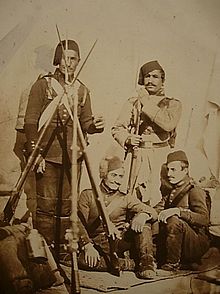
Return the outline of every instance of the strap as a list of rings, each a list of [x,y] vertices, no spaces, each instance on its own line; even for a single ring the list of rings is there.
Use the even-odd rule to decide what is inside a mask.
[[[45,78],[49,84],[50,83],[52,88],[56,93],[57,95],[46,108],[41,115],[39,122],[38,132],[41,128],[42,128],[48,119],[55,111],[57,107],[58,103],[61,97],[60,105],[61,104],[63,104],[66,108],[72,120],[73,120],[73,118],[71,108],[73,103],[72,102],[75,97],[79,98],[78,97],[78,90],[80,86],[80,82],[76,80],[74,86],[69,87],[68,90],[68,97],[60,83],[54,78],[49,77],[45,77]],[[71,101],[68,100],[68,98],[71,98]]]
[[[177,193],[175,197],[169,206],[170,207],[176,207],[181,200],[182,200],[183,196],[191,190],[194,186],[191,182],[187,182],[186,184],[181,187],[181,188]]]

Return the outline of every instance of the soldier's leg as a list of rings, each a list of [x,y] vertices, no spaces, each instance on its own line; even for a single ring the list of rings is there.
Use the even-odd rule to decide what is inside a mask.
[[[37,194],[37,204],[36,223],[36,227],[38,230],[44,237],[48,245],[52,244],[54,240],[54,217],[56,210],[56,204],[57,192],[59,184],[60,169],[56,167],[56,165],[46,162],[46,168],[44,174],[36,174]]]
[[[207,251],[209,246],[209,242],[208,237],[204,234],[201,235],[196,232],[184,221],[175,216],[169,218],[166,227],[166,249],[167,253],[166,260],[166,264],[162,268],[166,270],[173,270],[178,269],[181,263],[186,261],[190,261],[192,262],[197,260]]]
[[[202,256],[208,251],[210,244],[210,240],[208,236],[204,232],[200,233],[193,230],[189,225],[185,223],[185,231],[183,245],[182,258],[182,262],[184,263],[188,263],[199,262]]]
[[[155,278],[156,274],[156,265],[154,261],[153,250],[153,244],[152,231],[151,224],[146,224],[143,229],[144,230],[140,233],[135,233],[134,235],[135,239],[136,253],[137,251],[136,262],[136,275],[138,278],[147,279],[151,279]]]

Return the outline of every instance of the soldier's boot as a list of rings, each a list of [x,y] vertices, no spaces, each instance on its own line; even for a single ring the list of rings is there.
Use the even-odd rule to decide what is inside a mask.
[[[153,253],[153,246],[152,235],[151,226],[145,225],[143,230],[142,233],[137,233],[135,237],[135,243],[137,251],[139,254],[136,266],[136,276],[141,279],[154,279],[156,275],[156,264],[154,260]]]

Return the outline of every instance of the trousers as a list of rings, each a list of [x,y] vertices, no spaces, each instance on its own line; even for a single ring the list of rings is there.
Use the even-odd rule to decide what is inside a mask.
[[[180,263],[194,262],[198,261],[202,256],[209,248],[210,241],[208,236],[201,230],[197,230],[191,227],[188,223],[181,219],[175,216],[171,216],[168,220],[166,225],[162,229],[161,233],[165,233],[166,255],[166,263],[175,263],[182,262]]]
[[[46,168],[44,174],[36,174],[37,203],[36,222],[36,227],[46,240],[47,244],[50,245],[53,243],[58,247],[66,242],[65,239],[65,235],[66,229],[69,229],[71,224],[70,219],[72,203],[71,198],[71,171],[70,173],[71,167],[64,167],[63,165],[50,162],[46,162]],[[78,181],[77,185],[79,185],[80,178],[81,172],[81,163],[77,164],[78,172]]]
[[[121,266],[123,270],[132,270],[137,269],[141,266],[145,265],[148,266],[148,263],[153,263],[153,243],[152,239],[151,224],[144,226],[142,233],[137,233],[130,229],[123,234],[121,239],[116,239],[114,245],[114,250],[119,258],[121,262]],[[105,233],[102,233],[92,238],[95,247],[98,251],[101,257],[101,259],[93,269],[94,270],[104,271],[110,269],[111,265],[109,262],[111,262],[110,258],[110,244],[108,239]],[[91,270],[85,262],[84,256],[85,255],[81,254],[79,260],[79,268]],[[126,256],[123,254],[127,251],[131,252],[130,253],[130,259],[127,263],[123,260]],[[131,261],[133,258],[134,262]],[[135,266],[133,265],[135,261]]]

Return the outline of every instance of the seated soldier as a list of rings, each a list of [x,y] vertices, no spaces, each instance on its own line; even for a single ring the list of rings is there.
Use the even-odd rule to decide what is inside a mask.
[[[209,248],[209,235],[208,231],[209,219],[209,211],[206,199],[206,194],[189,176],[189,163],[186,154],[180,150],[168,154],[166,164],[167,172],[166,176],[169,184],[165,185],[166,179],[164,181],[164,165],[161,174],[161,184],[162,200],[154,207],[159,214],[158,217],[160,224],[160,242],[157,249],[161,252],[165,248],[166,252],[163,252],[157,256],[165,256],[165,260],[160,260],[162,265],[162,269],[170,271],[179,269],[181,264],[187,265],[199,261],[202,256]]]
[[[63,284],[64,280],[61,276],[57,268],[57,266],[49,249],[42,237],[38,234],[36,230],[31,230],[26,222],[18,225],[0,227],[0,293],[3,294],[9,293],[14,294],[32,294],[41,289],[45,289]],[[55,287],[54,292],[55,294]]]
[[[114,245],[115,251],[119,257],[124,257],[124,252],[133,249],[134,255],[136,277],[143,279],[152,279],[156,276],[153,254],[153,250],[151,226],[152,222],[157,219],[157,215],[154,209],[146,205],[133,196],[120,192],[119,188],[124,175],[124,169],[122,161],[118,157],[114,156],[105,158],[100,165],[100,177],[101,179],[100,188],[110,221],[114,224],[121,238],[116,239]],[[79,268],[84,262],[84,268],[98,270],[100,270],[100,265],[105,260],[105,267],[111,272],[111,263],[109,242],[102,223],[100,219],[93,192],[90,188],[81,192],[78,204],[79,206],[79,216],[86,229],[85,231],[81,230],[80,244],[82,243],[82,250],[84,251],[83,258],[79,258]],[[128,213],[132,213],[132,219],[128,224]]]

